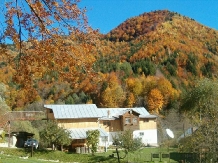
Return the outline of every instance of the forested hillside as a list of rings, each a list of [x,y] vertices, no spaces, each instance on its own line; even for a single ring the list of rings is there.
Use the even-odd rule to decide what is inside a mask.
[[[68,104],[89,103],[95,103],[99,107],[134,107],[145,106],[150,112],[154,111],[158,113],[173,108],[177,109],[180,98],[188,89],[195,85],[195,81],[201,78],[217,78],[218,67],[217,63],[218,57],[218,31],[205,26],[192,19],[173,12],[162,10],[143,14],[127,20],[105,35],[99,33],[95,31],[88,36],[80,33],[79,37],[95,38],[95,40],[90,39],[86,39],[86,42],[76,40],[71,36],[65,36],[64,49],[54,42],[64,36],[59,36],[53,39],[48,39],[44,42],[36,41],[34,45],[27,42],[22,47],[27,49],[25,55],[19,56],[19,51],[12,45],[8,46],[7,50],[7,54],[11,54],[9,58],[1,54],[0,63],[0,82],[4,83],[7,90],[4,96],[7,104],[12,110],[28,110],[35,109],[37,103],[41,104],[62,103]],[[21,59],[20,65],[16,65],[17,56]],[[50,51],[42,51],[45,46],[49,47]],[[69,57],[68,53],[73,51],[73,55]]]

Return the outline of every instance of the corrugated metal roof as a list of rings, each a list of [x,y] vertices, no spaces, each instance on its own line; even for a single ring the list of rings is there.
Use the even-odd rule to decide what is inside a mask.
[[[69,119],[88,118],[101,118],[105,117],[112,118],[117,118],[121,115],[122,115],[129,110],[133,109],[132,110],[140,114],[139,117],[143,118],[152,116],[154,115],[150,115],[147,110],[143,107],[133,108],[96,108],[98,107],[94,104],[77,104],[69,105],[66,104],[62,105],[44,105],[45,108],[48,108],[53,110],[54,115],[55,119]]]
[[[141,115],[138,117],[143,118],[157,118],[157,116],[155,115],[151,115],[141,116]]]
[[[101,113],[100,112],[96,106],[95,104],[76,104],[74,105],[46,105],[43,107],[49,108],[53,110],[54,116],[57,119],[65,119],[82,118],[96,118],[101,117]]]
[[[115,117],[102,117],[98,119],[101,120],[106,120],[110,121],[111,120],[115,120],[117,118]]]
[[[105,110],[105,115],[103,116],[109,116],[107,115],[109,110],[110,114],[110,116],[113,117],[119,117],[119,116],[124,114],[125,113],[130,110],[132,110],[140,114],[139,117],[143,117],[148,116],[150,115],[148,111],[143,107],[139,107],[135,108],[99,108],[99,109]]]
[[[95,129],[99,130],[101,138],[102,137],[108,137],[107,131],[106,133],[103,129],[99,128],[74,128],[72,129],[67,129],[69,130],[71,134],[70,134],[72,139],[86,139],[87,136],[86,133],[88,130],[97,130]]]

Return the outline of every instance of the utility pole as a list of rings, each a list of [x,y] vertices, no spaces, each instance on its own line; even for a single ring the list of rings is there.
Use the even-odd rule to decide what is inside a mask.
[[[31,157],[33,157],[33,141],[31,144]]]

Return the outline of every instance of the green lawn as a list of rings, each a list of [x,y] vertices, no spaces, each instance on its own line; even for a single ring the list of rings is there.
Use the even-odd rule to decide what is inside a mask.
[[[59,151],[43,150],[37,150],[33,152],[33,157],[29,157],[31,156],[31,150],[19,149],[4,148],[0,148],[0,163],[18,163],[16,162],[23,163],[49,163],[53,162],[74,163],[114,163],[118,162],[116,151],[115,149],[110,149],[106,152],[100,153],[96,153],[94,156],[90,154],[79,154],[63,152]],[[163,163],[167,161],[168,163],[170,158],[153,158],[152,161],[151,160],[151,154],[167,153],[167,149],[163,149],[161,150],[158,148],[145,148],[137,150],[133,153],[129,153],[126,157],[120,160],[121,163],[132,162],[137,163],[148,162],[157,162],[162,161]],[[120,158],[124,157],[124,152],[120,151],[119,150]],[[171,149],[171,151],[175,151],[175,149]],[[114,157],[110,157],[110,155],[114,155]],[[28,159],[24,159],[27,157],[28,155]],[[172,160],[169,162],[173,162],[173,160]]]

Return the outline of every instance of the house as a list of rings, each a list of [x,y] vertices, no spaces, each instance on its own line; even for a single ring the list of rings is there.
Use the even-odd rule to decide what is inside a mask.
[[[51,120],[57,120],[59,126],[60,126],[71,131],[71,135],[73,139],[72,148],[85,146],[86,135],[86,131],[91,130],[98,129],[100,132],[99,146],[106,147],[113,144],[113,137],[119,133],[128,129],[133,131],[133,136],[142,138],[142,142],[146,145],[150,145],[157,146],[157,135],[156,116],[149,114],[147,110],[143,107],[133,108],[99,108],[94,104],[77,104],[75,105],[44,105],[47,111],[47,118]]]
[[[34,134],[33,133],[29,133],[25,131],[17,131],[11,130],[11,125],[13,125],[13,122],[16,121],[28,121],[39,120],[43,120],[45,119],[45,115],[44,112],[40,111],[9,111],[0,116],[1,121],[0,122],[0,147],[13,147],[11,148],[18,147],[24,147],[24,142],[29,138],[33,137]],[[2,133],[5,132],[4,139],[2,137]]]

